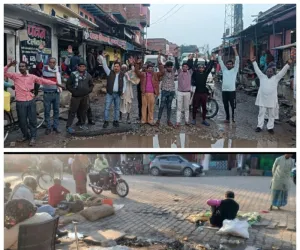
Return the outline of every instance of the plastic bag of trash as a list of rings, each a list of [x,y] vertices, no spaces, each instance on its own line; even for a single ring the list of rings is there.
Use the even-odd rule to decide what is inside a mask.
[[[237,219],[233,219],[235,220],[224,220],[223,223],[223,227],[216,233],[221,234],[228,234],[248,239],[249,237],[249,233],[248,231],[249,225],[247,221],[241,221]]]

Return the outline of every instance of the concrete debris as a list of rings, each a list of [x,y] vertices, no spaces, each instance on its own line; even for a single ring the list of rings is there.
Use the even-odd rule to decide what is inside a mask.
[[[291,125],[295,127],[296,127],[296,116],[294,116],[290,118],[289,123]]]

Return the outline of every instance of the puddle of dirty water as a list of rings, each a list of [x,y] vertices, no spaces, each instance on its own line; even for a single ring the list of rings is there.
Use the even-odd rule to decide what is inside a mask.
[[[243,139],[238,139],[234,140],[225,138],[219,139],[205,139],[196,137],[192,135],[186,135],[185,133],[181,133],[177,135],[158,135],[150,136],[128,135],[111,135],[107,137],[100,136],[96,138],[89,138],[81,140],[73,140],[69,142],[66,146],[69,148],[264,148],[276,148],[279,146],[277,142],[269,141],[259,141]]]

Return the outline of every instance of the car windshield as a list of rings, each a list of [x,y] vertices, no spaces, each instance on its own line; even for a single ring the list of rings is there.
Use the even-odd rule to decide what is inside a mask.
[[[146,63],[150,62],[152,65],[157,66],[157,58],[146,58]]]
[[[179,156],[180,159],[186,162],[188,162],[190,161],[185,158],[181,156]]]

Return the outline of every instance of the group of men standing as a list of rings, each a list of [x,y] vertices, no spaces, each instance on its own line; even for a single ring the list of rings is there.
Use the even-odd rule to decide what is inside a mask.
[[[206,85],[208,76],[217,63],[216,56],[212,55],[208,63],[198,65],[199,53],[190,54],[186,63],[179,65],[178,56],[178,50],[174,51],[175,65],[169,60],[163,66],[160,54],[157,63],[159,71],[155,72],[154,67],[151,63],[142,64],[142,59],[130,57],[126,64],[121,64],[120,60],[116,57],[111,69],[107,65],[105,53],[99,54],[97,60],[107,76],[105,107],[103,128],[108,128],[110,119],[109,117],[111,105],[114,104],[113,127],[119,127],[119,121],[123,113],[127,114],[127,120],[130,124],[130,116],[133,99],[133,85],[138,85],[138,93],[139,113],[141,124],[160,125],[163,112],[167,108],[167,126],[178,128],[181,124],[181,115],[184,110],[185,125],[196,124],[197,109],[202,108],[202,125],[210,126],[206,119],[206,107],[209,94]],[[48,65],[43,65],[42,54],[44,44],[41,44],[36,56],[37,63],[36,67],[41,69],[41,77],[27,73],[27,65],[24,61],[19,64],[19,73],[9,73],[7,69],[17,63],[13,62],[5,67],[5,77],[11,78],[14,82],[16,92],[17,110],[19,123],[23,136],[22,142],[30,139],[30,146],[35,145],[36,131],[36,110],[34,98],[37,93],[35,84],[43,84],[46,132],[47,136],[53,131],[59,134],[59,118],[60,94],[63,88],[62,83],[62,69],[57,64],[56,58],[50,57]],[[66,128],[68,133],[72,134],[76,131],[72,127],[75,116],[79,119],[77,124],[81,129],[86,130],[86,118],[88,114],[90,124],[96,124],[92,121],[89,95],[93,91],[94,85],[91,69],[92,57],[88,55],[88,65],[80,58],[78,52],[73,53],[70,45],[68,49],[69,55],[64,62],[72,70],[65,85],[72,95]],[[264,115],[268,112],[268,122],[267,127],[269,132],[273,133],[276,106],[278,108],[277,87],[279,81],[286,73],[292,63],[290,59],[287,64],[276,76],[273,68],[269,67],[265,68],[265,64],[261,58],[259,66],[264,67],[266,74],[262,73],[255,61],[255,57],[251,56],[254,69],[261,83],[255,105],[260,107],[256,131],[260,133],[264,124]],[[239,69],[239,56],[234,45],[235,61],[229,60],[225,63],[218,56],[218,62],[223,74],[222,91],[222,97],[226,116],[225,123],[235,122],[236,94],[236,79]],[[177,103],[176,122],[175,127],[171,121],[171,115],[172,103],[177,91]],[[155,101],[161,89],[161,96],[157,121],[154,123],[154,113]],[[194,92],[192,102],[193,110],[191,124],[189,117],[189,110],[192,92]],[[53,109],[53,122],[51,125],[50,114],[51,109]],[[178,87],[175,86],[175,81],[178,76]],[[229,105],[232,109],[230,117]]]

